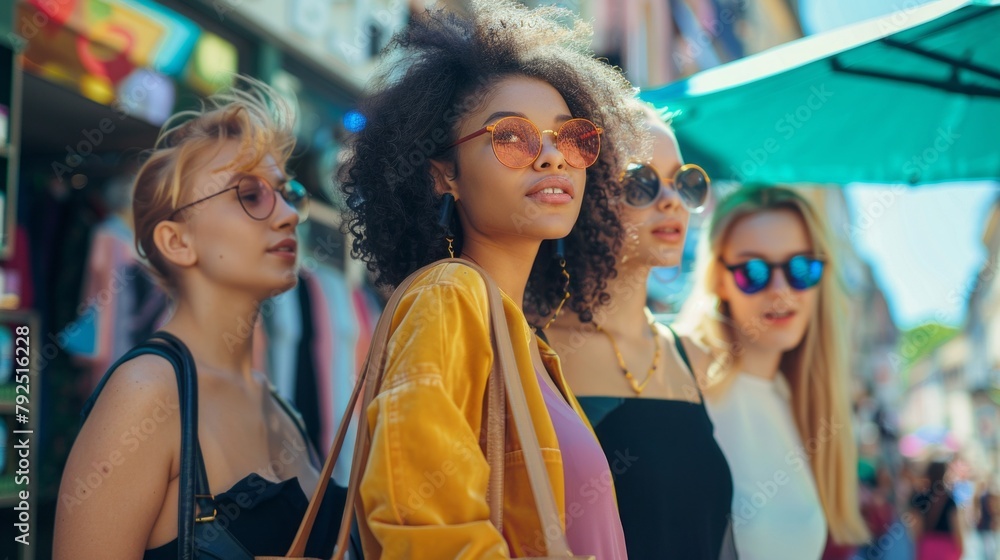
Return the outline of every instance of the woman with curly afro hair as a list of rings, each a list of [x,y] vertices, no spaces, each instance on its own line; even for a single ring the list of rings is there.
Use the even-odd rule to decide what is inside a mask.
[[[416,270],[453,254],[481,266],[499,284],[517,366],[563,527],[541,527],[517,433],[508,416],[501,530],[491,522],[487,493],[490,470],[480,443],[486,385],[493,362],[486,283],[466,265],[449,262],[433,266],[409,285],[392,320],[383,384],[368,412],[371,449],[360,487],[360,512],[366,558],[498,558],[546,555],[545,533],[564,529],[573,552],[610,560],[627,557],[608,463],[576,400],[566,386],[556,355],[534,334],[525,316],[550,317],[564,304],[582,315],[607,300],[606,280],[613,276],[621,229],[612,202],[617,196],[615,180],[626,154],[641,151],[646,135],[641,115],[629,107],[630,86],[617,70],[595,59],[589,49],[591,30],[566,10],[551,7],[529,10],[510,1],[476,4],[467,16],[434,10],[417,17],[392,42],[360,108],[367,125],[356,136],[342,176],[355,257],[364,260],[379,285],[394,287]]]

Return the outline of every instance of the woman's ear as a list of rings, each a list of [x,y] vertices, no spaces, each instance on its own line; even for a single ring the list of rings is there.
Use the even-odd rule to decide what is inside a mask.
[[[455,164],[433,159],[430,162],[430,171],[434,181],[434,187],[435,191],[439,196],[448,193],[452,194],[457,201],[459,195],[455,178]]]
[[[182,223],[170,221],[163,221],[155,226],[153,234],[153,241],[160,253],[170,264],[183,268],[194,266],[197,262],[197,257],[190,234],[186,225]]]

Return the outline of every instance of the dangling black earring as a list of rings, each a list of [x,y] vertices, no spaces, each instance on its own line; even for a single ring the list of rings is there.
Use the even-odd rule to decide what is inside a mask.
[[[453,245],[454,237],[451,231],[451,227],[452,217],[454,212],[455,200],[454,196],[450,193],[446,193],[442,195],[442,199],[438,224],[445,230],[448,243],[448,251],[451,258],[455,258]]]
[[[545,330],[552,324],[559,315],[565,303],[572,296],[569,290],[570,276],[566,267],[565,252],[565,238],[556,239],[553,258],[558,260],[561,270],[561,274],[563,278],[563,297],[552,316],[542,329]]]

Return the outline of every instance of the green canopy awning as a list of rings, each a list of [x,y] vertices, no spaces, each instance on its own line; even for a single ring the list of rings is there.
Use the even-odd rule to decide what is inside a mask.
[[[715,179],[777,183],[921,183],[1000,178],[1000,0],[942,0],[832,31],[808,37],[701,73],[659,89],[641,93],[642,99],[677,112],[673,122],[685,159],[703,165]]]

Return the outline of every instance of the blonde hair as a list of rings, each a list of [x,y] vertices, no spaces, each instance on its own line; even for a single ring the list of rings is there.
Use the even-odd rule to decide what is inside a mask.
[[[272,87],[252,78],[237,75],[236,84],[213,95],[203,102],[201,109],[179,112],[165,122],[153,148],[136,176],[132,206],[136,250],[158,282],[171,294],[175,291],[170,266],[154,243],[153,235],[156,225],[170,218],[178,207],[185,189],[195,188],[186,184],[191,175],[202,167],[198,163],[206,158],[206,150],[229,139],[239,139],[238,158],[221,169],[252,170],[268,155],[273,156],[280,167],[284,168],[296,143],[293,129],[295,121],[294,106],[282,98]]]
[[[779,369],[790,385],[792,413],[806,452],[831,534],[838,543],[861,543],[870,538],[858,505],[857,452],[853,436],[847,389],[845,333],[838,318],[846,317],[846,300],[840,285],[838,265],[827,226],[806,200],[789,189],[773,187],[751,187],[738,190],[719,202],[706,229],[700,248],[698,281],[693,295],[686,304],[679,321],[696,342],[709,350],[712,360],[706,375],[706,390],[709,394],[723,390],[732,380],[739,367],[741,349],[728,305],[715,293],[725,271],[720,259],[732,227],[743,218],[766,211],[787,210],[795,212],[805,224],[815,254],[826,261],[825,273],[819,285],[818,306],[799,345],[782,356]]]

